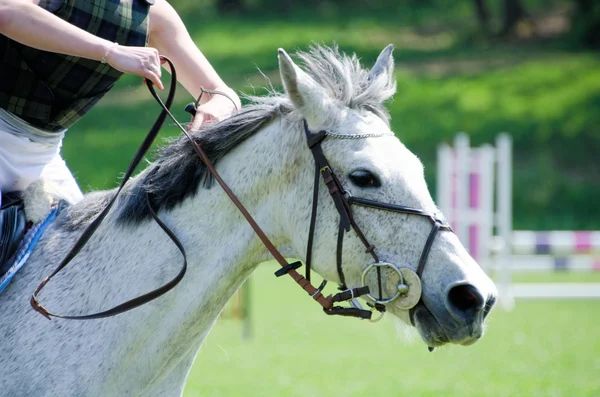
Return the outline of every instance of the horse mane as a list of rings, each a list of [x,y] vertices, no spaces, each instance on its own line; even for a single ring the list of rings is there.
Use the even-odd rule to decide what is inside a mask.
[[[181,136],[159,151],[158,160],[130,183],[119,200],[117,218],[118,222],[129,224],[141,222],[151,216],[146,203],[147,193],[156,211],[172,209],[185,199],[196,194],[200,185],[209,189],[213,184],[213,177],[196,154],[185,136]],[[331,47],[312,45],[307,52],[297,52],[296,56],[301,60],[302,69],[320,85],[329,97],[343,106],[354,109],[362,109],[372,112],[389,124],[390,116],[383,103],[393,96],[396,90],[396,84],[393,78],[370,80],[369,71],[362,67],[356,55],[349,56],[339,52],[337,46]],[[286,95],[277,91],[270,86],[265,96],[244,96],[249,104],[227,119],[192,133],[193,138],[204,150],[214,165],[234,148],[274,119],[294,112],[294,106]],[[114,194],[114,190],[89,195],[81,202],[64,213],[60,220],[64,227],[74,229],[85,226],[97,215]]]

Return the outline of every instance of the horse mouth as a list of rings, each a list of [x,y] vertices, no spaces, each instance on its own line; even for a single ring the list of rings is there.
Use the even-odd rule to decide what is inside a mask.
[[[420,302],[414,309],[413,320],[413,324],[417,329],[424,342],[428,345],[430,349],[449,343],[457,344],[463,346],[468,346],[473,344],[479,340],[483,334],[483,328],[475,324],[465,325],[460,327],[449,329],[443,327],[440,322],[424,303]]]
[[[423,340],[430,348],[438,347],[451,342],[443,328],[436,319],[423,302],[420,302],[414,309],[413,322]]]

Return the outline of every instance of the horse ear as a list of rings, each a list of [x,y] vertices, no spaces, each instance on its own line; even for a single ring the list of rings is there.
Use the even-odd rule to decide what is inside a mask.
[[[318,128],[323,127],[326,120],[327,110],[331,103],[323,88],[316,83],[316,81],[298,67],[284,50],[280,48],[278,52],[279,65],[281,78],[286,92],[295,107],[307,121],[312,128]]]
[[[392,44],[385,47],[378,57],[375,64],[369,73],[368,78],[369,81],[372,81],[378,78],[380,75],[385,74],[390,78],[391,78],[394,67],[394,60],[392,54],[394,48]]]

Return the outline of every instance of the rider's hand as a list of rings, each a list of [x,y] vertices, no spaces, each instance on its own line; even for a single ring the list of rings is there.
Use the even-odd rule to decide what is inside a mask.
[[[198,130],[204,122],[218,122],[228,117],[237,109],[241,109],[241,104],[238,96],[235,91],[228,87],[218,87],[214,90],[225,93],[229,98],[223,95],[217,94],[210,94],[206,93],[203,95],[209,95],[210,99],[205,103],[197,107],[196,113],[188,127],[189,130]]]
[[[160,79],[161,73],[161,62],[158,50],[150,47],[138,47],[113,45],[107,49],[106,62],[114,68],[122,72],[134,74],[150,80],[160,89],[165,89]]]

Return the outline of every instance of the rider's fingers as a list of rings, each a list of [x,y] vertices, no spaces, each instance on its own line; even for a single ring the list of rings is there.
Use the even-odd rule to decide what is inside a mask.
[[[153,64],[159,65],[159,69],[162,62],[160,58],[160,56],[158,50],[154,49],[153,50],[154,60]]]
[[[162,75],[162,69],[160,65],[160,63],[159,63],[155,65],[154,64],[151,66],[151,70],[160,78]]]
[[[194,131],[199,130],[205,119],[205,114],[201,111],[197,111],[190,124],[188,124],[188,130]]]
[[[162,67],[170,73],[172,73],[169,63],[167,63],[167,59],[165,57],[159,56],[160,65],[162,65]]]
[[[160,79],[159,74],[152,70],[150,70],[145,73],[144,77],[148,79],[161,90],[165,89],[164,88],[164,87],[161,80]]]
[[[204,118],[204,122],[213,122],[220,121],[219,117],[211,113],[205,113]]]

